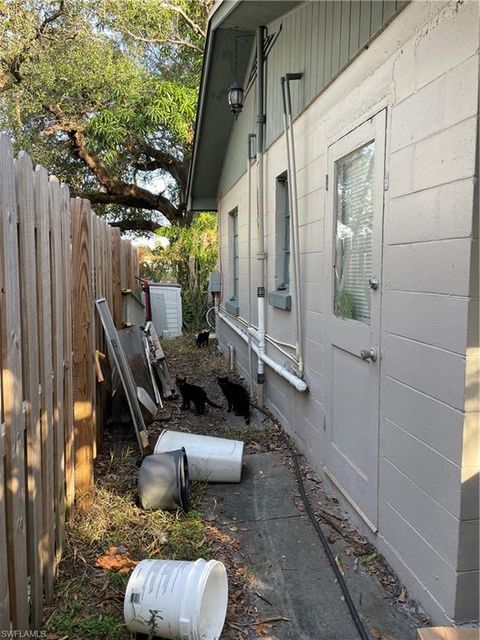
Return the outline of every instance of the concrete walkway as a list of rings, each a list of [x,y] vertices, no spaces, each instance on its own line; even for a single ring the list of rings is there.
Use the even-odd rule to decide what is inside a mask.
[[[289,620],[274,622],[269,638],[283,640],[358,640],[359,636],[343,598],[342,593],[316,533],[307,516],[297,508],[295,498],[298,493],[295,479],[285,462],[285,453],[261,453],[245,456],[242,483],[238,485],[209,485],[206,497],[206,514],[240,543],[240,560],[247,568],[255,589],[265,600],[255,595],[260,620],[281,617]],[[387,597],[381,586],[361,568],[356,570],[347,571],[345,575],[353,599],[373,638],[381,637],[385,640],[415,640],[415,626]],[[262,637],[252,629],[249,638]]]

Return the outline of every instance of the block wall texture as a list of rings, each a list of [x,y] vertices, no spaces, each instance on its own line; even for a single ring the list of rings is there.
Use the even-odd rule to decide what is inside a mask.
[[[326,210],[325,178],[329,146],[382,109],[387,109],[385,164],[384,225],[381,323],[378,530],[374,540],[406,585],[437,623],[478,619],[478,503],[479,348],[478,343],[478,197],[475,160],[478,130],[479,6],[476,2],[412,2],[294,122],[300,226],[302,316],[305,329],[305,376],[310,392],[303,395],[267,367],[266,401],[319,472],[323,467],[330,442],[326,423],[329,401],[325,391],[330,345],[327,329],[326,287],[330,286],[325,260],[325,217],[333,214]],[[238,206],[240,242],[240,318],[248,322],[248,178],[245,172],[233,187],[219,194],[222,270],[229,273],[227,214]],[[283,135],[268,147],[265,157],[265,223],[268,290],[274,289],[275,241],[275,180],[288,168]],[[267,334],[283,343],[295,344],[295,313],[267,306]],[[256,166],[253,162],[250,173],[252,230],[251,258],[252,282],[250,297],[253,324],[257,318],[255,292],[259,262],[256,258]],[[219,333],[222,348],[234,343],[240,372],[248,377],[249,367],[245,343],[224,324]],[[266,352],[282,364],[289,364],[289,358],[269,342]],[[229,148],[229,154],[237,153],[238,144]]]

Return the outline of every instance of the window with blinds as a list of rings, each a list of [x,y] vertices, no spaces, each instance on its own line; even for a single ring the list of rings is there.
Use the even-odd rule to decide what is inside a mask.
[[[368,281],[372,274],[372,242],[374,170],[375,142],[372,141],[337,161],[335,169],[336,193],[335,276],[334,312],[336,316],[347,319],[351,319],[370,324],[370,290]]]
[[[276,179],[276,270],[275,277],[277,290],[284,291],[288,290],[290,279],[290,212],[289,203],[288,180],[286,174],[283,174]]]
[[[230,237],[231,259],[232,287],[232,291],[231,300],[238,300],[238,294],[239,288],[238,284],[239,280],[239,249],[238,226],[238,213],[235,209],[230,215]]]

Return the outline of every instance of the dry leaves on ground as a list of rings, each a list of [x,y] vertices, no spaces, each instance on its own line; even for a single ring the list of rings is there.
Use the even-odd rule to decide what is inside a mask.
[[[118,547],[112,546],[107,550],[105,554],[96,559],[95,566],[108,571],[113,570],[123,573],[128,573],[135,568],[138,563],[138,561],[132,559],[128,550],[124,547]]]

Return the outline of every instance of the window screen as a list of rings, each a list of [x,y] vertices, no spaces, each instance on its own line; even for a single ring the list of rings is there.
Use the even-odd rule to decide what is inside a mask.
[[[375,144],[373,141],[342,158],[336,162],[336,217],[335,250],[335,286],[334,307],[335,315],[346,319],[350,318],[370,325],[370,290],[368,281],[371,276],[373,212],[373,187]]]

